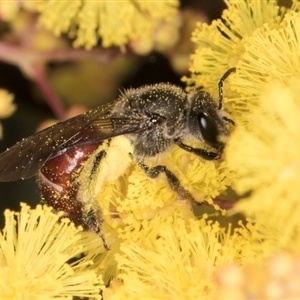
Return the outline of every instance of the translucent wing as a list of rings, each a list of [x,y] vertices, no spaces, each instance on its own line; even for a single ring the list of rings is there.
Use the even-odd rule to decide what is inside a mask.
[[[19,142],[4,152],[0,154],[0,181],[12,181],[20,179],[25,179],[34,176],[41,167],[47,160],[64,153],[70,150],[85,144],[93,143],[105,140],[109,138],[123,134],[130,133],[139,132],[143,130],[141,124],[142,120],[129,118],[119,117],[110,113],[114,105],[113,103],[108,105],[102,106],[91,110],[86,113],[56,124],[37,133]]]

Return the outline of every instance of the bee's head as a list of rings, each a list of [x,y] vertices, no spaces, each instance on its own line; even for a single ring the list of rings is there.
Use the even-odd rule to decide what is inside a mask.
[[[228,123],[234,123],[226,115],[226,113],[221,109],[219,109],[217,103],[214,101],[209,93],[202,91],[196,91],[189,93],[188,98],[189,108],[187,112],[187,126],[188,136],[193,139],[204,142],[208,145],[217,150],[223,149],[225,143],[230,132],[229,129]]]

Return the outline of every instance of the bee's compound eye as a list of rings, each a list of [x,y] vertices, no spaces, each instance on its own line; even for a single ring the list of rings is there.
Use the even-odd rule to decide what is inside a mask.
[[[217,126],[213,120],[205,113],[202,113],[202,112],[198,114],[198,118],[200,130],[203,137],[206,142],[210,145],[214,147],[218,146],[220,144],[217,139],[219,134]]]

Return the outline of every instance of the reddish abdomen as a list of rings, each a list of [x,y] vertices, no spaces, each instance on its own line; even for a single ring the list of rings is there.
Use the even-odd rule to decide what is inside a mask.
[[[59,156],[53,158],[47,161],[40,170],[38,174],[38,183],[41,195],[42,202],[53,207],[56,212],[64,211],[66,216],[74,222],[76,226],[84,225],[83,214],[83,204],[77,196],[78,194],[79,184],[77,180],[82,168],[83,164],[89,157],[99,146],[99,144],[88,144],[69,151]]]

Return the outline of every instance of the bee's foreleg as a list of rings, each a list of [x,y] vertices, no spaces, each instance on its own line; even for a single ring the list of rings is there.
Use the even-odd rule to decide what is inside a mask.
[[[178,179],[166,166],[160,165],[150,168],[143,163],[139,163],[139,165],[143,170],[146,174],[148,176],[151,178],[157,178],[161,173],[165,173],[166,176],[171,187],[174,191],[178,193],[178,194],[181,198],[190,200],[194,202],[195,202],[195,200],[191,194],[181,186],[180,182]]]
[[[215,160],[220,158],[220,154],[218,153],[213,152],[205,150],[206,149],[194,148],[184,144],[179,140],[177,140],[176,143],[178,146],[188,152],[193,153],[202,158],[206,160]]]

